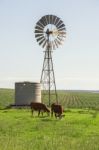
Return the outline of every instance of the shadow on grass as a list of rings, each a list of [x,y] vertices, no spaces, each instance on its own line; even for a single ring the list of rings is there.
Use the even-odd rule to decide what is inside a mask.
[[[51,119],[51,118],[42,118],[41,121],[45,122],[56,121]]]
[[[31,114],[31,118],[37,118],[41,119],[50,118],[50,116],[40,116],[36,115],[32,116]]]

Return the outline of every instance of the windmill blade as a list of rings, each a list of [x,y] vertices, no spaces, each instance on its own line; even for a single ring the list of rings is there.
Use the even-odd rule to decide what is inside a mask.
[[[44,28],[44,24],[43,26],[42,24],[39,20],[37,23],[38,27],[39,26],[43,28]]]
[[[39,42],[39,46],[40,45],[45,41],[45,38],[43,39]]]
[[[41,36],[43,36],[43,34],[35,34],[36,39],[37,38]]]
[[[55,38],[54,42],[57,48],[58,48],[58,44]]]
[[[37,40],[37,42],[42,41],[40,40],[45,39],[43,35],[41,38],[40,36]]]
[[[54,24],[52,23],[53,21],[53,15],[49,15],[49,24]]]
[[[57,24],[60,20],[61,19],[57,17],[55,21],[55,25],[57,25]]]
[[[42,24],[43,28],[45,27],[44,23],[42,19],[41,20],[40,18],[39,23]]]
[[[63,25],[63,21],[60,20],[56,26],[58,28],[62,23]]]
[[[48,21],[50,25],[50,15],[48,15]]]
[[[66,32],[59,32],[58,36],[59,35],[61,37],[66,37]]]
[[[46,24],[44,17],[42,17],[40,21],[44,26],[45,28]]]
[[[38,26],[36,26],[35,29],[43,31],[43,28],[42,28]]]
[[[62,38],[66,38],[66,35],[61,34],[57,35]]]
[[[59,45],[61,45],[62,44],[57,38],[56,40]]]
[[[45,16],[46,22],[48,25],[48,15]]]
[[[59,41],[63,41],[63,38],[58,35],[57,38]]]
[[[50,19],[49,15],[46,15],[47,23],[48,24],[50,24]]]
[[[57,16],[53,16],[53,23],[55,26],[55,22],[57,18]]]
[[[43,31],[39,30],[35,30],[35,33],[43,33]]]
[[[60,32],[57,33],[61,34],[66,34],[66,32],[60,31]]]
[[[47,41],[45,40],[44,44],[42,45],[43,49],[46,45]]]
[[[57,27],[58,23],[60,26],[60,19],[59,19],[55,26]]]
[[[62,31],[65,30],[66,32],[66,28],[61,28],[59,29],[58,30],[58,31]]]
[[[59,29],[65,27],[65,26],[66,25],[62,24],[57,28]]]
[[[50,23],[53,24],[53,15],[50,15]]]
[[[42,19],[41,19],[45,27],[47,24],[46,17],[44,17],[46,16],[42,17]]]

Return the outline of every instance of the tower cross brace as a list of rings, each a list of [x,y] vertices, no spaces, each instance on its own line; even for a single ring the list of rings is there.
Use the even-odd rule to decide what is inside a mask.
[[[58,98],[56,88],[55,78],[53,66],[52,53],[51,49],[51,45],[49,41],[48,39],[48,43],[47,48],[44,52],[45,52],[43,64],[43,68],[42,70],[40,83],[41,83],[43,90],[42,88],[43,92],[43,99],[47,94],[49,103],[48,105],[50,106],[51,104],[52,99],[52,95],[54,95],[55,101],[57,104],[58,102]]]

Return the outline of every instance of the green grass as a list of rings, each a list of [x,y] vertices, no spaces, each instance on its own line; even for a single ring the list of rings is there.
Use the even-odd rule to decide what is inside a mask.
[[[1,109],[9,105],[10,104],[14,103],[14,90],[12,89],[0,89],[0,109]]]
[[[29,109],[23,110],[25,109],[21,109],[17,110],[12,109],[10,110],[0,110],[0,150],[56,150],[99,150],[99,116],[98,112],[96,116],[93,115],[96,113],[94,110],[86,111],[88,110],[78,109],[71,109],[70,111],[66,112],[65,113],[65,117],[60,120],[61,119],[54,119],[56,118],[47,117],[45,113],[43,117],[37,117],[37,113],[33,114],[36,116],[32,117]]]

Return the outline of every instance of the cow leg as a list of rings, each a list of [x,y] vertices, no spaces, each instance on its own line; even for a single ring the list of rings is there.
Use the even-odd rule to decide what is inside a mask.
[[[51,113],[47,112],[47,115],[50,116],[50,114]]]
[[[51,112],[51,117],[53,117],[53,109]]]
[[[58,118],[58,116],[61,120],[61,114],[55,113],[55,117]]]
[[[55,112],[55,116],[57,119],[57,114]]]
[[[42,114],[43,117],[43,111],[41,112]]]
[[[60,114],[59,118],[61,119],[62,118],[62,114]]]
[[[38,112],[38,118],[40,114],[40,109]]]
[[[33,117],[33,109],[31,109],[32,115]]]

